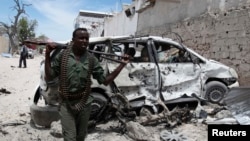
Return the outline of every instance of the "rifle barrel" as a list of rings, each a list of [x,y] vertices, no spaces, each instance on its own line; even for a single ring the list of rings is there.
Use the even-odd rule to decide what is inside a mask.
[[[32,41],[27,40],[23,42],[37,45],[45,45],[45,46],[50,43],[55,44],[56,44],[57,49],[58,48],[65,49],[67,48],[67,44],[58,43],[54,42],[46,42]]]

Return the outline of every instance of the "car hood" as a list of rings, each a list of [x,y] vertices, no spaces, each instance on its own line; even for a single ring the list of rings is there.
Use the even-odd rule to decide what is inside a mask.
[[[206,64],[204,68],[204,71],[208,72],[206,73],[207,77],[208,77],[212,78],[210,77],[223,78],[238,78],[238,76],[236,72],[233,68],[229,67],[222,63],[211,59],[210,59],[206,61]]]
[[[222,65],[226,67],[228,66],[226,66],[222,63],[212,59],[207,60],[213,63]]]

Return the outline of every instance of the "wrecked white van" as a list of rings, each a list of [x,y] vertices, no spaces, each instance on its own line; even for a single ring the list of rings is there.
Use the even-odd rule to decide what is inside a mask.
[[[237,73],[234,69],[216,61],[207,59],[197,53],[189,48],[171,39],[155,36],[134,37],[128,36],[123,37],[102,37],[90,38],[89,51],[98,58],[106,73],[112,72],[117,66],[122,54],[127,53],[133,56],[131,60],[122,71],[112,84],[107,87],[100,85],[93,80],[92,89],[92,94],[95,99],[92,105],[91,119],[97,120],[105,114],[105,109],[109,106],[108,102],[119,105],[116,100],[112,100],[113,96],[117,94],[122,95],[128,102],[131,109],[141,109],[145,106],[155,113],[158,113],[160,109],[158,101],[160,100],[167,104],[189,101],[194,100],[194,96],[208,101],[214,103],[219,103],[225,96],[230,88],[239,86]],[[39,97],[43,96],[47,105],[56,105],[56,98],[58,87],[56,79],[54,84],[46,84],[44,77],[44,67],[42,62],[41,65],[41,82],[36,91],[34,99],[34,103],[31,107],[31,117],[36,122],[44,125],[46,123],[43,123],[47,117],[41,115],[46,114],[45,112],[47,107],[40,107],[37,105]],[[57,49],[51,54],[52,60],[55,55],[63,49]],[[56,118],[50,120],[58,119],[56,112],[55,115]],[[37,114],[42,121],[38,120]],[[54,108],[50,107],[50,111]]]
[[[223,99],[229,88],[239,86],[238,81],[238,75],[234,69],[216,61],[207,59],[190,49],[179,43],[167,38],[152,36],[145,37],[124,39],[120,39],[114,40],[110,38],[112,42],[112,47],[119,48],[124,52],[128,51],[132,48],[136,52],[132,60],[114,81],[114,83],[120,92],[128,98],[132,106],[141,107],[144,105],[148,105],[153,106],[155,101],[160,98],[166,103],[178,102],[179,98],[186,97],[192,97],[194,94],[213,103],[218,103]],[[112,71],[118,64],[111,61],[107,61],[106,64],[109,71]],[[110,54],[114,50],[110,49]]]

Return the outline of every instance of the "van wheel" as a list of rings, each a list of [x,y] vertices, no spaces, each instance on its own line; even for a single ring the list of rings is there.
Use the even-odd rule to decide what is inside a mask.
[[[218,81],[210,81],[212,82],[208,82],[206,86],[206,97],[208,100],[208,101],[212,103],[219,104],[219,102],[223,99],[225,95],[228,91],[228,89],[226,85]]]
[[[91,104],[91,111],[90,120],[99,118],[96,116],[100,116],[102,113],[104,109],[104,107],[105,109],[107,105],[107,101],[108,101],[106,97],[99,93],[93,92],[91,94],[94,98],[93,102]]]
[[[91,112],[90,117],[88,123],[88,132],[92,132],[95,128],[98,121],[100,121],[103,114],[103,112],[105,109],[107,105],[108,100],[107,99],[106,97],[99,93],[93,92],[91,94],[94,98],[93,102],[91,104]]]

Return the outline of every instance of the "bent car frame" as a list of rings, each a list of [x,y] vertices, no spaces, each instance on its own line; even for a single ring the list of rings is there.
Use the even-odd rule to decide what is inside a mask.
[[[94,54],[99,60],[104,69],[106,74],[113,71],[117,66],[122,54],[127,53],[133,56],[131,60],[113,82],[109,86],[105,87],[93,80],[91,93],[95,99],[92,104],[91,121],[97,121],[104,117],[110,116],[106,111],[113,105],[119,105],[120,100],[114,97],[118,95],[124,98],[131,110],[140,111],[143,107],[154,113],[159,113],[162,107],[156,102],[160,99],[165,104],[169,104],[188,101],[197,100],[194,96],[212,103],[220,103],[227,93],[230,88],[239,86],[237,73],[234,69],[214,60],[207,59],[184,45],[171,39],[157,36],[143,36],[139,37],[125,36],[115,36],[113,37],[98,37],[90,38],[90,41],[88,50]],[[58,79],[54,79],[53,83],[47,84],[44,78],[44,63],[41,61],[41,75],[40,84],[37,86],[34,98],[34,104],[30,107],[32,120],[37,124],[43,126],[49,126],[52,121],[60,119],[57,111],[58,99]],[[59,48],[50,54],[52,60],[63,49]],[[40,106],[38,101],[41,96],[45,101],[45,106]],[[182,59],[178,59],[178,54],[183,51]],[[110,56],[108,60],[106,53]]]

